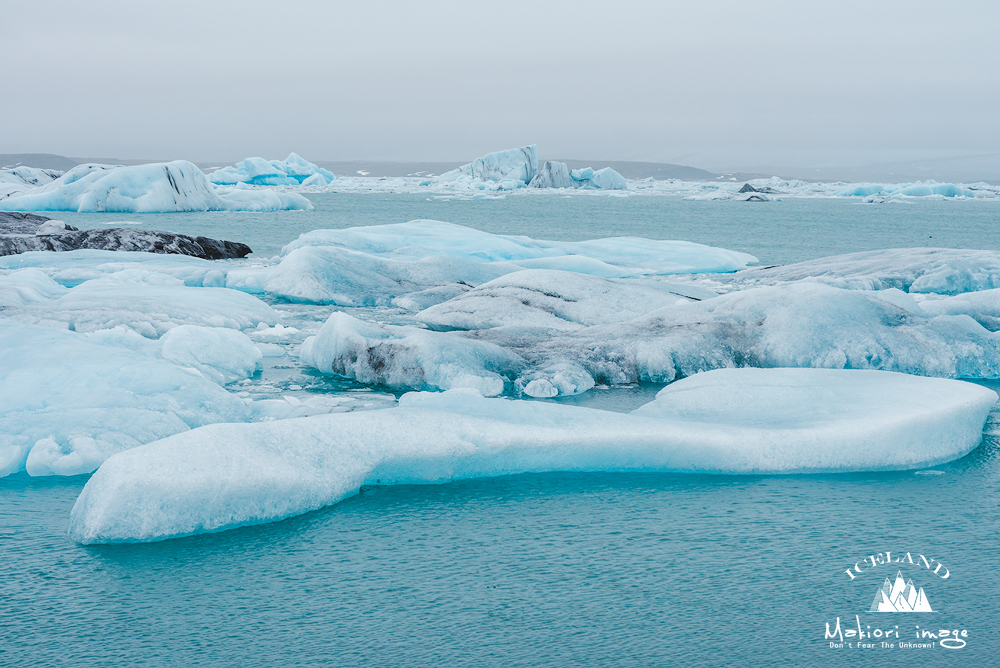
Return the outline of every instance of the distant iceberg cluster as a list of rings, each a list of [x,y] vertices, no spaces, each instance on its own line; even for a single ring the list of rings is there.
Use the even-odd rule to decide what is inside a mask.
[[[195,164],[180,160],[166,163],[153,163],[135,166],[119,166],[90,164],[80,165],[54,179],[32,188],[14,191],[0,201],[0,211],[37,211],[118,212],[144,213],[190,211],[275,211],[313,208],[311,203],[301,194],[271,190],[249,189],[243,183],[234,188],[216,187]]]
[[[627,182],[619,173],[610,168],[595,170],[591,168],[570,170],[565,163],[548,161],[539,170],[536,144],[525,147],[490,153],[456,169],[429,180],[423,180],[420,185],[426,187],[491,191],[512,191],[529,186],[535,188],[582,188],[610,190],[627,190]]]
[[[292,152],[284,161],[252,157],[204,175],[194,164],[183,161],[127,167],[103,165],[81,165],[66,173],[23,167],[0,170],[0,210],[23,211],[108,211],[141,212],[308,209],[311,205],[303,194],[318,192],[427,194],[438,198],[475,199],[572,193],[590,196],[670,196],[692,201],[772,202],[787,198],[847,198],[873,204],[906,202],[916,199],[1000,199],[1000,186],[983,183],[962,184],[927,182],[901,183],[823,183],[773,177],[769,179],[697,181],[644,179],[631,181],[611,167],[571,169],[564,161],[539,161],[536,144],[489,153],[442,175],[398,177],[337,176]]]
[[[219,169],[209,174],[209,179],[212,183],[223,185],[245,184],[263,186],[287,186],[291,185],[324,186],[331,184],[336,178],[333,173],[301,158],[292,152],[284,161],[268,160],[258,157],[247,158],[233,166]]]

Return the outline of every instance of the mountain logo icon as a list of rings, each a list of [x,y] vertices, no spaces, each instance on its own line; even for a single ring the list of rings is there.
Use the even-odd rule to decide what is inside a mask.
[[[901,571],[897,571],[895,582],[890,582],[888,577],[877,591],[869,612],[933,612],[930,604],[922,587],[917,590],[911,580],[904,581]]]

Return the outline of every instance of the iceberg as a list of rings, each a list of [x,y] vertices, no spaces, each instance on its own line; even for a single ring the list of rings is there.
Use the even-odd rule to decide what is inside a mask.
[[[72,288],[63,287],[41,269],[32,267],[14,271],[0,278],[0,307],[4,307],[3,317],[21,322],[62,328],[83,333],[123,327],[151,339],[159,338],[173,328],[184,325],[242,330],[279,323],[280,318],[272,308],[252,295],[220,287],[188,287],[177,277],[138,268],[126,268],[85,281]]]
[[[0,169],[0,200],[16,195],[51,182],[63,175],[63,171],[20,166],[14,168]]]
[[[242,265],[211,261],[190,256],[140,252],[93,250],[85,249],[57,253],[47,252],[28,252],[7,256],[0,256],[0,271],[30,268],[37,268],[61,285],[71,287],[87,281],[130,270],[173,277],[190,287],[226,287],[250,293],[262,293],[265,280],[272,270],[272,266],[260,264]]]
[[[223,185],[247,184],[265,186],[310,185],[327,186],[336,179],[335,174],[304,159],[292,152],[284,161],[273,160],[269,161],[259,157],[247,158],[234,166],[218,169],[207,176],[212,183]]]
[[[616,385],[646,381],[666,383],[704,371],[728,367],[870,369],[949,378],[1000,378],[1000,334],[989,331],[967,314],[933,315],[905,293],[897,290],[871,291],[844,290],[819,283],[802,282],[742,290],[699,301],[678,297],[673,303],[627,321],[575,327],[566,318],[546,318],[542,312],[548,304],[561,309],[557,296],[532,295],[523,309],[510,303],[515,290],[482,290],[475,301],[484,318],[462,316],[458,306],[451,315],[449,301],[428,309],[432,325],[438,312],[451,318],[441,321],[451,327],[466,326],[474,329],[435,332],[432,348],[427,334],[417,327],[387,327],[380,338],[393,341],[398,350],[382,344],[383,356],[399,354],[426,361],[420,373],[396,377],[411,379],[410,389],[424,389],[423,375],[439,372],[425,364],[451,365],[448,353],[472,341],[489,343],[523,361],[518,369],[474,368],[477,357],[462,357],[463,374],[484,377],[497,372],[506,379],[505,392],[516,394],[537,378],[545,378],[553,388],[585,387],[586,383],[555,384],[546,370],[562,365],[585,371],[597,384]],[[342,363],[340,372],[350,375],[352,366]],[[471,291],[452,300],[459,305]],[[353,352],[337,349],[350,360]],[[337,322],[323,325],[336,330]],[[585,300],[580,310],[590,309]],[[314,346],[326,345],[318,338]]]
[[[624,237],[575,242],[539,241],[528,237],[496,235],[449,223],[420,220],[406,223],[308,232],[283,248],[281,263],[266,277],[265,291],[291,301],[338,304],[342,306],[405,305],[422,308],[502,276],[526,268],[545,268],[606,277],[736,271],[757,260],[748,254],[681,241],[664,241]],[[405,297],[415,294],[421,295],[408,302]]]
[[[462,338],[450,337],[441,333],[409,327],[387,326],[364,322],[344,313],[334,312],[316,336],[307,338],[301,348],[300,357],[303,362],[321,371],[355,378],[361,382],[393,388],[445,390],[456,388],[473,388],[485,396],[495,396],[504,392],[505,386],[524,364],[520,357],[493,344]]]
[[[196,369],[178,366],[143,346],[155,348],[161,344],[122,330],[102,332],[94,336],[0,319],[0,406],[0,477],[25,469],[32,475],[73,475],[92,472],[111,454],[212,422],[245,421],[251,419],[247,404]],[[228,346],[226,351],[201,351],[202,369],[218,367],[217,373],[234,372],[242,363],[244,372],[259,360],[260,351]],[[189,339],[187,347],[197,349],[218,336],[206,328],[190,328],[176,336]],[[130,335],[135,338],[133,350],[115,344]],[[241,355],[249,355],[251,359],[233,360]]]
[[[300,194],[235,188],[216,188],[199,168],[188,161],[178,161],[130,166],[116,166],[89,164],[77,166],[51,182],[0,201],[0,210],[15,211],[139,212],[214,211],[234,210],[243,211],[269,211],[313,208],[311,203]]]
[[[862,290],[881,290],[893,288],[912,293],[933,293],[949,295],[1000,288],[1000,251],[933,248],[913,248],[861,252],[822,258],[783,266],[754,268],[742,272],[735,277],[740,285],[769,285],[806,280],[820,282],[847,289]]]
[[[632,415],[557,404],[482,398],[473,390],[404,395],[396,408],[249,424],[209,425],[113,455],[89,480],[71,512],[69,534],[82,544],[153,541],[273,521],[314,510],[352,496],[364,485],[413,484],[546,471],[660,471],[725,474],[765,474],[900,470],[939,464],[965,455],[980,443],[983,425],[998,396],[991,391],[968,383],[879,372],[803,369],[725,370],[706,373],[674,384]]]
[[[894,196],[917,197],[934,197],[950,198],[961,197],[972,198],[981,197],[984,193],[979,189],[948,183],[938,183],[932,180],[927,181],[901,184],[854,184],[837,189],[832,195],[839,197],[864,197],[879,196],[890,197]]]
[[[571,177],[569,168],[566,163],[555,161],[546,161],[533,179],[529,183],[530,186],[536,188],[573,188],[577,187],[578,182]]]
[[[456,169],[445,173],[433,179],[434,183],[456,184],[471,188],[485,189],[490,187],[505,190],[511,190],[525,186],[534,178],[538,171],[537,147],[533,145],[490,153]]]
[[[699,287],[655,280],[629,279],[610,279],[555,270],[532,269],[514,272],[488,282],[417,313],[417,320],[436,330],[476,330],[510,326],[553,329],[577,329],[587,326],[627,321],[680,301],[710,299],[718,294]]]
[[[543,167],[528,185],[537,188],[587,188],[607,190],[625,190],[629,187],[624,177],[612,168],[608,167],[596,171],[589,167],[582,169],[570,170],[565,163],[554,161],[546,161]]]

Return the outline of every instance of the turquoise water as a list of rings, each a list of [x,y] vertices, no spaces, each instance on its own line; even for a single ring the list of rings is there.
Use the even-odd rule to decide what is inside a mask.
[[[849,252],[902,247],[935,247],[1000,249],[1000,201],[915,200],[904,204],[866,204],[848,199],[790,199],[779,202],[698,202],[663,196],[606,197],[602,196],[511,196],[496,200],[444,200],[404,194],[331,194],[309,194],[314,211],[258,213],[223,212],[204,214],[136,214],[60,213],[51,215],[81,228],[99,227],[110,221],[139,221],[144,227],[221,238],[250,244],[256,257],[271,257],[300,234],[314,229],[397,223],[423,218],[442,220],[497,234],[516,234],[545,239],[572,241],[617,236],[686,240],[751,253],[765,263],[788,263]]]
[[[981,447],[966,457],[928,472],[763,477],[644,474],[555,474],[514,476],[427,486],[375,487],[332,507],[279,523],[146,545],[79,546],[65,536],[68,514],[87,477],[32,479],[23,473],[0,480],[0,665],[518,665],[917,665],[994,666],[1000,631],[997,529],[1000,525],[1000,442],[995,416]],[[113,218],[139,220],[149,226],[247,241],[265,256],[308,229],[436,218],[493,231],[567,240],[622,234],[692,240],[750,252],[767,262],[785,262],[856,250],[922,245],[1000,248],[996,227],[1000,203],[936,201],[880,206],[833,200],[790,200],[772,203],[688,202],[668,198],[518,197],[488,201],[433,201],[406,195],[314,195],[317,211],[280,214],[60,215],[74,225],[95,226]],[[965,649],[830,648],[824,625],[853,626],[856,614],[871,629],[899,626],[901,640],[912,640],[913,627],[968,630]],[[878,587],[898,570],[924,590],[936,612],[918,615],[866,613]],[[844,571],[863,558],[886,551],[939,560],[951,573],[945,581],[919,563],[875,567],[851,580]],[[656,388],[639,386],[588,399],[612,410],[627,410],[648,399]]]

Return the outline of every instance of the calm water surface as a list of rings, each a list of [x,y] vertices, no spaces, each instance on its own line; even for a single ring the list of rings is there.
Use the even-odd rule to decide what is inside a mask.
[[[22,473],[0,481],[0,665],[517,665],[816,665],[994,666],[1000,642],[999,577],[1000,439],[989,434],[980,448],[961,460],[925,472],[771,477],[644,474],[563,474],[525,475],[424,486],[377,487],[327,509],[274,524],[151,544],[83,547],[66,538],[67,516],[87,477],[33,479]],[[854,250],[911,246],[1000,248],[995,229],[1000,203],[924,201],[906,205],[865,205],[835,200],[789,200],[772,204],[688,202],[667,198],[519,197],[488,201],[442,201],[404,195],[312,195],[317,211],[283,214],[59,215],[72,224],[95,227],[112,218],[139,220],[146,226],[247,241],[266,257],[304,230],[436,218],[498,232],[566,240],[621,235],[685,239],[751,252],[766,262],[787,262]],[[871,629],[899,627],[901,640],[911,640],[915,627],[968,630],[965,649],[831,649],[824,635],[826,622],[854,625],[856,614]],[[900,570],[927,594],[934,614],[867,614],[878,585]],[[878,566],[850,581],[844,571],[858,560],[887,550],[938,559],[951,573],[944,581],[921,565]],[[642,386],[592,399],[612,410],[627,410],[649,399],[656,388]]]
[[[571,241],[616,236],[636,236],[657,239],[680,239],[752,253],[765,263],[786,263],[856,251],[906,247],[938,247],[1000,249],[1000,201],[914,201],[903,204],[866,204],[847,199],[790,199],[779,202],[694,202],[666,196],[607,197],[595,196],[510,195],[499,200],[444,200],[404,194],[328,194],[309,194],[314,211],[258,213],[223,212],[170,214],[50,214],[80,228],[100,227],[108,222],[137,221],[145,227],[247,242],[259,257],[270,257],[298,235],[315,229],[387,224],[427,218],[464,225],[492,233],[524,235],[544,239]]]

